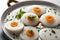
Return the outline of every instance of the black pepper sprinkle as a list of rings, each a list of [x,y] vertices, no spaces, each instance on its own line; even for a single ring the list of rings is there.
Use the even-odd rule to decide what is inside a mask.
[[[37,27],[35,27],[38,29],[41,29]]]
[[[54,30],[50,31],[54,34],[56,34],[56,32]]]
[[[48,12],[50,12],[49,9]]]
[[[5,20],[8,21],[8,19]]]
[[[57,36],[54,37],[57,38]]]
[[[38,32],[40,31],[39,29]]]
[[[44,30],[44,32],[47,32],[47,30]]]
[[[52,9],[55,10],[57,9]]]
[[[57,13],[55,12],[54,12],[55,14]]]
[[[12,20],[11,18],[10,21]]]
[[[52,8],[48,9],[51,10],[51,9]]]
[[[50,33],[49,35],[51,36],[53,34]]]

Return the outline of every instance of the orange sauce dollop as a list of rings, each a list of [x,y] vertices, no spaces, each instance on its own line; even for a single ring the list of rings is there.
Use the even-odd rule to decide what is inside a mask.
[[[28,37],[33,37],[34,35],[34,31],[32,30],[28,30],[27,29],[26,34]]]
[[[54,21],[54,17],[50,15],[48,15],[44,18],[49,22],[53,22]]]
[[[15,21],[11,22],[10,24],[12,27],[16,27],[18,24],[18,22],[13,22]]]
[[[41,12],[41,9],[39,7],[35,7],[34,6],[33,11],[37,13]]]

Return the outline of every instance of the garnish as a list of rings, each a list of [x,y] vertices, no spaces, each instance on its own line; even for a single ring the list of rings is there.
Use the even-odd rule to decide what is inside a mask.
[[[54,34],[56,34],[56,32],[54,30],[50,31]]]
[[[36,16],[31,16],[33,15],[29,16],[27,17],[29,18],[36,18]]]
[[[5,19],[4,23],[5,21],[5,23],[12,20],[13,19]]]
[[[36,16],[30,15],[25,17],[27,18],[26,19],[29,21],[35,21],[33,20],[37,17]]]
[[[57,9],[52,9],[55,10]]]
[[[44,32],[47,32],[47,30],[44,30]]]
[[[53,34],[50,33],[49,35],[51,36]]]
[[[20,9],[16,16],[14,17],[18,19],[22,17],[21,16],[25,13],[27,13],[21,9]]]
[[[51,8],[48,10],[53,10]]]
[[[33,31],[34,30],[30,30],[31,35]]]
[[[42,28],[36,27],[37,31],[39,32],[41,29]]]
[[[38,32],[40,31],[39,29]]]
[[[27,30],[26,33],[27,36],[30,37],[34,36],[34,31],[32,30]]]
[[[9,21],[7,18],[6,21]]]
[[[39,29],[41,28],[37,27],[35,28]]]
[[[11,18],[10,21],[12,20]]]
[[[54,37],[57,38],[57,36]]]
[[[55,14],[57,13],[55,12],[54,12]]]

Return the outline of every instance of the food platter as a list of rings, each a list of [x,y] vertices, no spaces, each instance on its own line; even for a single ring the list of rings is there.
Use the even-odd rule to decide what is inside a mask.
[[[21,32],[19,35],[16,35],[14,34],[13,35],[6,30],[7,27],[5,28],[4,21],[6,19],[7,15],[10,15],[10,14],[13,15],[13,14],[16,14],[18,11],[21,8],[25,9],[26,12],[29,13],[29,10],[28,9],[30,9],[31,7],[29,8],[29,6],[32,6],[33,7],[32,5],[40,5],[41,7],[43,6],[46,9],[46,8],[51,8],[52,7],[52,9],[54,9],[54,10],[57,9],[59,12],[58,13],[60,13],[59,9],[60,10],[60,7],[55,4],[49,2],[46,2],[46,1],[25,1],[25,2],[22,2],[14,5],[8,8],[3,14],[1,18],[1,25],[4,32],[9,38],[13,40],[21,40],[21,37],[19,35],[22,34]],[[54,11],[54,15],[56,13],[59,16],[60,14],[58,14]],[[46,27],[43,27],[42,29]],[[44,29],[46,33],[46,30]],[[48,28],[47,30],[49,30]],[[22,20],[25,21],[22,19]],[[6,24],[9,25],[9,24]],[[55,28],[55,27],[52,27]],[[30,25],[28,24],[30,26]],[[33,26],[31,25],[31,26]],[[27,29],[29,29],[27,28]],[[54,32],[53,30],[52,30]],[[50,35],[52,35],[50,34]],[[58,39],[59,40],[59,38]],[[38,39],[38,40],[40,40]],[[27,9],[26,9],[27,8]],[[27,10],[27,11],[26,10]],[[44,11],[44,10],[43,10]],[[27,11],[28,11],[28,12]],[[11,13],[12,13],[12,14]],[[35,14],[34,14],[35,15]],[[59,18],[58,18],[59,19]],[[38,22],[38,21],[37,21]],[[38,30],[38,29],[37,29]],[[58,29],[59,30],[59,29]],[[25,40],[26,40],[26,39]],[[28,39],[27,39],[28,40]],[[45,40],[46,40],[46,39]]]

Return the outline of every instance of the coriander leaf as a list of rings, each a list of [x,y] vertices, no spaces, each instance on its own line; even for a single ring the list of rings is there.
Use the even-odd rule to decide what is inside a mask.
[[[18,14],[14,17],[18,19],[21,18],[21,14]]]
[[[47,30],[44,30],[44,32],[47,32]]]
[[[20,12],[24,14],[26,12],[24,11]]]
[[[48,10],[53,10],[51,8]]]
[[[54,34],[56,34],[56,32],[54,30],[50,31]]]
[[[52,10],[57,10],[55,8]]]
[[[36,16],[27,16],[30,18],[36,18]]]
[[[31,29],[30,31],[31,35],[33,31]]]
[[[22,10],[23,9],[20,9],[20,13]]]
[[[15,18],[17,18],[17,19],[21,18],[21,16],[25,13],[27,13],[21,9],[20,9],[18,13],[16,14]]]

